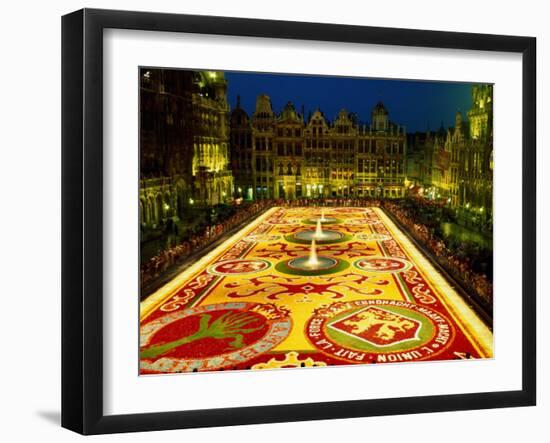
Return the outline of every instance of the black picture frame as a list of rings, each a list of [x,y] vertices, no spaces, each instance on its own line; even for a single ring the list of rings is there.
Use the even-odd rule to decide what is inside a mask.
[[[158,13],[83,9],[64,16],[62,20],[62,426],[83,434],[95,434],[340,418],[510,407],[536,405],[536,111],[536,38],[525,37],[386,28]],[[315,403],[275,405],[122,415],[105,415],[103,411],[103,196],[103,31],[108,28],[307,40],[507,52],[521,54],[523,74],[522,121],[522,221],[522,390],[511,391]]]

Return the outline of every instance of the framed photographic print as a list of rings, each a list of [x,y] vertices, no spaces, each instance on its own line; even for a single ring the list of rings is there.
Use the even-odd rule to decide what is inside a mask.
[[[84,434],[123,432],[534,405],[536,399],[535,288],[535,57],[535,38],[231,18],[85,9],[62,17],[63,183],[62,426]]]

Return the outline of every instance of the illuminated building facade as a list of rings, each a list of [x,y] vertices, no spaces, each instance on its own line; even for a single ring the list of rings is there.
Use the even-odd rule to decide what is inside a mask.
[[[456,201],[459,206],[474,211],[480,211],[480,219],[486,219],[489,215],[492,219],[493,188],[493,85],[474,86],[472,91],[473,107],[468,113],[469,129],[469,143],[457,143],[458,157],[459,166],[458,175],[459,180],[456,186]]]
[[[274,113],[268,96],[262,95],[257,98],[255,111],[250,119],[239,103],[231,115],[231,153],[236,195],[248,199],[277,198],[294,199],[304,197],[310,198],[331,197],[380,197],[395,198],[404,196],[405,190],[407,146],[405,128],[390,122],[388,112],[382,103],[378,103],[372,111],[370,125],[359,125],[355,116],[342,109],[332,123],[317,109],[306,122],[302,113],[298,113],[290,101],[278,116]]]
[[[163,70],[142,68],[140,74],[140,218],[143,227],[159,227],[171,219],[177,219],[186,206],[193,205],[212,205],[229,201],[232,197],[233,179],[229,163],[229,108],[226,97],[226,83],[223,73],[208,71]]]
[[[455,126],[446,130],[442,128],[437,133],[416,134],[408,136],[412,153],[408,167],[410,179],[422,188],[424,196],[431,199],[446,199],[450,207],[454,208],[469,222],[480,224],[491,223],[492,218],[493,190],[493,85],[472,85],[472,107],[467,113],[467,121],[463,121],[463,115],[457,111],[455,118]]]

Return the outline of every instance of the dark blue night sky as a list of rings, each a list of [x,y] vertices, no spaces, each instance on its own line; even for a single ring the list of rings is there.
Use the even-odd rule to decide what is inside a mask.
[[[390,121],[407,126],[407,132],[434,130],[438,130],[442,122],[445,127],[454,126],[455,113],[460,109],[464,118],[471,105],[471,84],[440,82],[316,76],[275,74],[225,72],[228,83],[228,98],[232,109],[236,107],[237,95],[241,95],[241,105],[250,116],[254,110],[256,97],[261,94],[269,94],[275,112],[279,113],[288,101],[292,101],[299,113],[304,104],[306,117],[318,107],[329,120],[333,120],[341,108],[346,108],[350,112],[356,113],[360,122],[370,122],[372,109],[378,101],[382,101],[390,113]]]

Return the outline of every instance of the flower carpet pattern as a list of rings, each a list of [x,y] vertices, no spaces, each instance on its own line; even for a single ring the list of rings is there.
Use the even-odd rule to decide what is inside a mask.
[[[493,355],[493,334],[437,271],[380,208],[324,208],[323,215],[332,221],[323,228],[339,234],[332,237],[336,240],[317,244],[317,254],[329,268],[320,270],[302,269],[293,265],[307,259],[311,246],[300,240],[299,232],[312,231],[312,221],[321,216],[320,208],[272,208],[142,302],[140,317],[140,374],[153,374],[226,370],[321,367],[335,365],[489,358]]]

